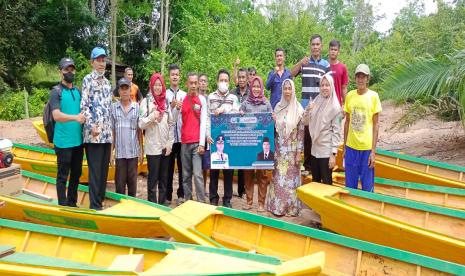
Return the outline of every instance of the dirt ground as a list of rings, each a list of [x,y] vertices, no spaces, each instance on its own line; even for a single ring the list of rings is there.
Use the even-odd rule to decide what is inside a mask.
[[[389,102],[383,102],[383,111],[380,117],[380,136],[378,146],[380,148],[424,158],[465,166],[465,132],[460,122],[443,122],[434,117],[427,117],[417,122],[402,132],[392,130],[393,123],[399,119],[404,111],[403,107],[396,106]],[[14,142],[47,147],[39,137],[32,126],[31,121],[42,119],[39,117],[11,122],[5,121],[0,121],[0,137],[11,139]],[[303,225],[310,226],[315,226],[319,221],[319,215],[307,208],[304,208],[299,217],[284,217],[280,219]],[[146,177],[139,175],[138,190],[138,197],[146,199],[147,195],[146,188]],[[240,210],[246,203],[244,199],[234,196],[232,202],[233,207]],[[255,191],[254,207],[251,211],[256,212],[257,208],[256,201],[257,191]],[[220,189],[219,194],[222,195],[222,185],[221,180],[219,185]],[[108,189],[113,191],[114,185],[108,184]],[[178,184],[177,177],[175,173],[175,190]],[[234,194],[237,195],[237,185],[234,184]],[[175,199],[170,206],[175,208]],[[273,216],[267,212],[262,215]],[[175,192],[174,191],[173,199],[177,198]]]

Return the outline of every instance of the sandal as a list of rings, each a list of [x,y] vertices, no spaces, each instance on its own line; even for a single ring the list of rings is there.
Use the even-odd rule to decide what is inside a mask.
[[[241,208],[244,210],[251,210],[252,209],[252,205],[249,205],[247,204]]]
[[[263,206],[259,206],[257,210],[257,212],[261,212],[259,213],[264,212],[265,212],[265,210]]]

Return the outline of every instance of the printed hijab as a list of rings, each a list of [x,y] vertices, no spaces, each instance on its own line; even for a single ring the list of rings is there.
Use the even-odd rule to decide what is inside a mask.
[[[290,79],[283,80],[282,88],[282,92],[281,99],[275,107],[274,112],[276,115],[276,128],[279,135],[288,138],[291,134],[294,129],[296,129],[303,115],[304,111],[301,105],[297,100],[295,90],[295,86],[294,82]],[[292,89],[292,93],[291,98],[289,102],[285,100],[284,93],[284,87],[286,83],[290,84]]]
[[[262,79],[258,76],[255,76],[250,83],[250,87],[248,95],[247,102],[253,105],[259,105],[266,104],[267,99],[266,98],[264,94],[264,88]],[[256,82],[258,82],[260,86],[260,92],[258,96],[256,98],[254,95],[252,91],[253,91],[253,84]]]
[[[331,122],[342,110],[337,97],[334,84],[334,80],[330,74],[326,74],[321,78],[320,85],[323,81],[324,78],[329,82],[330,86],[330,95],[327,97],[322,96],[320,87],[320,94],[315,98],[314,102],[314,106],[310,114],[309,131],[311,136],[314,140],[318,138],[322,131],[327,125],[331,124]]]

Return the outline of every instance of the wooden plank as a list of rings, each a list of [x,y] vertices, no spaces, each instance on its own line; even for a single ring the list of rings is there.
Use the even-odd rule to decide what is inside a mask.
[[[91,264],[92,264],[96,254],[98,244],[97,242],[93,242],[91,251],[89,256],[88,263]]]
[[[29,190],[25,188],[23,188],[22,191],[25,194],[34,197],[35,197],[42,200],[49,201],[49,202],[53,201],[53,198],[44,194],[37,193],[33,191]]]
[[[362,256],[363,252],[360,250],[358,250],[356,266],[355,270],[355,274],[353,275],[360,275],[361,264]]]
[[[19,252],[24,252],[28,245],[30,238],[31,232],[29,231],[27,231],[25,236],[23,240],[23,243],[20,248]]]
[[[61,236],[59,236],[57,240],[57,243],[55,247],[54,254],[53,256],[58,257],[58,255],[60,251],[63,240],[63,237]]]

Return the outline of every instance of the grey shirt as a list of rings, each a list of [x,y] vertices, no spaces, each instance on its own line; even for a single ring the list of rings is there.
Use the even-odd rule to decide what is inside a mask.
[[[242,111],[245,113],[258,113],[273,112],[271,105],[267,99],[265,104],[255,105],[251,104],[246,100],[241,104],[240,109],[240,111]]]

